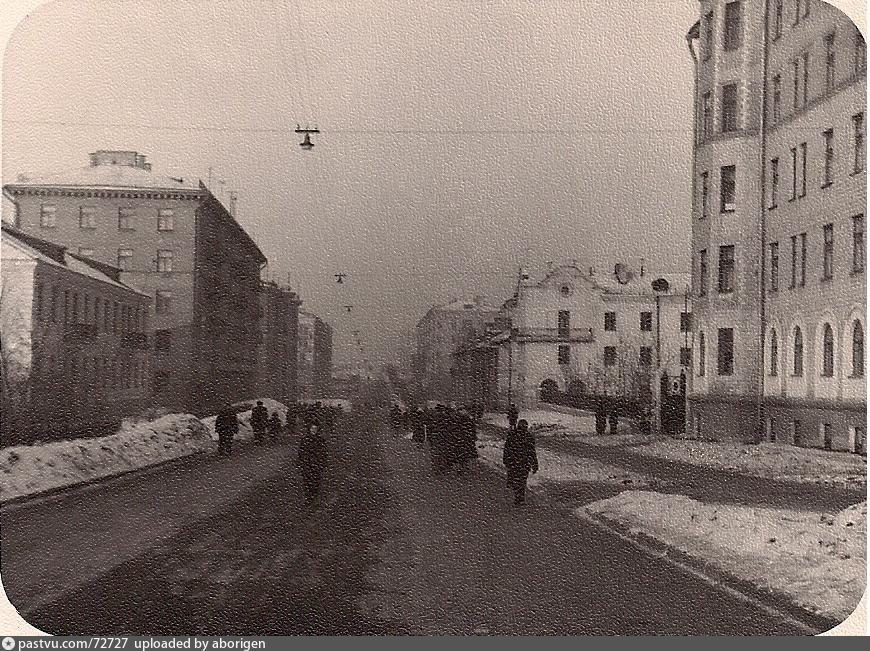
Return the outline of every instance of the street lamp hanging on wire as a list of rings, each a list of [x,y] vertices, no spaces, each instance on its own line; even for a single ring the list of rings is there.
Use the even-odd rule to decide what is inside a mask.
[[[303,129],[297,123],[297,127],[294,131],[299,134],[304,134],[303,140],[300,144],[300,147],[306,151],[311,150],[314,146],[310,139],[310,134],[319,133],[319,131],[316,127],[312,129],[308,128]]]

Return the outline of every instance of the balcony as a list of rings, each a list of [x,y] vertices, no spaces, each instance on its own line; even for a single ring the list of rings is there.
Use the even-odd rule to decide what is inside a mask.
[[[97,336],[97,329],[95,324],[83,323],[68,323],[64,325],[63,336],[63,341],[65,345],[81,345],[91,343],[95,341]]]
[[[127,332],[122,335],[120,342],[120,346],[123,348],[143,350],[148,349],[148,338],[147,333],[139,332]]]
[[[518,328],[515,332],[515,340],[526,342],[554,342],[577,343],[590,343],[595,341],[592,328],[528,328]]]

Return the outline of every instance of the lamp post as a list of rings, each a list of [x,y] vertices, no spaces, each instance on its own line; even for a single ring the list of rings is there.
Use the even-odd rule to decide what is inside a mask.
[[[660,278],[655,280],[651,284],[652,288],[655,293],[656,311],[656,359],[653,390],[655,418],[655,432],[661,432],[662,422],[661,359],[661,295],[669,291],[669,284],[665,278]]]

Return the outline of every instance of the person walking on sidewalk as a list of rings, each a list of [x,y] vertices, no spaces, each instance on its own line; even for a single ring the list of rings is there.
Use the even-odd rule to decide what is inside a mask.
[[[325,466],[327,453],[326,442],[321,433],[318,423],[311,423],[301,438],[298,451],[297,462],[301,472],[306,502],[311,505],[319,494],[323,471]]]
[[[262,441],[265,435],[269,417],[267,408],[264,406],[262,401],[257,401],[256,406],[253,408],[251,416],[251,426],[253,431],[254,441],[258,443]]]
[[[508,410],[507,415],[510,430],[515,431],[517,427],[519,416],[519,412],[515,404],[511,403]]]
[[[519,420],[515,429],[511,429],[508,433],[505,443],[503,455],[503,462],[506,468],[508,485],[514,491],[514,505],[522,505],[525,500],[526,486],[529,472],[538,473],[538,463],[534,438],[528,428],[527,420]]]
[[[232,451],[232,444],[234,435],[238,433],[239,425],[235,410],[232,405],[228,405],[217,417],[215,423],[215,429],[218,436],[219,445],[218,450],[219,454],[223,456],[229,456]]]

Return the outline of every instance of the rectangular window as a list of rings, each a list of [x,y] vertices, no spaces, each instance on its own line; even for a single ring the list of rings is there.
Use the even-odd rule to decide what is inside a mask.
[[[616,348],[612,346],[604,346],[604,367],[611,367],[616,365]]]
[[[123,271],[132,271],[132,265],[133,249],[118,249],[118,268]]]
[[[806,106],[808,99],[809,67],[809,52],[805,52],[792,62],[794,80],[793,91],[793,106],[795,110]]]
[[[804,287],[806,283],[807,254],[807,234],[803,232],[800,236],[801,244],[801,258],[800,281],[800,287]]]
[[[80,206],[79,223],[79,229],[96,229],[96,207],[90,206]]]
[[[781,79],[781,75],[778,74],[773,77],[772,102],[772,106],[771,117],[774,124],[779,122],[781,119],[781,94],[782,88]]]
[[[854,60],[854,68],[855,74],[860,75],[866,70],[866,43],[862,34],[856,29],[855,35]]]
[[[704,32],[705,37],[704,44],[704,50],[703,54],[704,60],[708,60],[711,56],[713,48],[714,34],[715,27],[714,22],[714,13],[711,11],[706,14],[704,24],[705,31]]]
[[[791,187],[790,200],[794,201],[797,197],[798,177],[798,152],[797,148],[791,148],[790,152],[791,154],[791,178],[792,182]]]
[[[43,302],[44,298],[43,294],[44,288],[42,283],[35,283],[34,299],[36,320],[41,322],[43,319]]]
[[[57,313],[58,309],[59,295],[60,291],[58,287],[54,286],[51,292],[51,307],[50,318],[51,322],[56,323],[57,321]]]
[[[698,338],[698,349],[699,353],[698,360],[698,376],[705,376],[706,372],[706,345],[705,334],[701,331]]]
[[[648,367],[652,365],[652,347],[646,346],[640,346],[639,362],[640,366]]]
[[[101,310],[102,302],[99,297],[95,297],[94,302],[94,321],[95,331],[99,332],[101,323]]]
[[[560,310],[558,313],[557,323],[558,337],[562,338],[566,338],[570,336],[570,312],[567,310]]]
[[[171,312],[172,293],[170,291],[162,290],[156,290],[155,310],[157,314],[167,314]]]
[[[726,133],[738,130],[739,117],[738,106],[738,88],[737,84],[729,84],[722,87],[721,106],[721,132]]]
[[[793,289],[796,287],[798,260],[797,261],[798,245],[797,240],[799,236],[791,236],[791,275],[789,287]]]
[[[824,449],[830,451],[833,445],[833,429],[831,423],[823,423],[821,428],[822,430],[823,445]]]
[[[823,226],[823,280],[828,280],[833,277],[834,255],[834,237],[833,224],[828,224]]]
[[[735,249],[734,245],[719,246],[718,288],[719,293],[731,293],[734,289],[734,268],[735,264],[734,255]]]
[[[860,214],[852,217],[853,233],[853,273],[859,273],[864,271],[865,263],[865,246],[864,223],[864,215]]]
[[[836,82],[835,59],[835,33],[830,33],[824,37],[825,53],[825,86],[826,92],[832,91]]]
[[[706,249],[699,251],[699,296],[706,296],[708,289],[708,265],[707,250]]]
[[[773,242],[769,244],[769,269],[770,273],[769,280],[769,289],[772,293],[778,291],[779,283],[779,247],[778,242]]]
[[[558,345],[558,363],[561,365],[566,365],[570,364],[570,345]]]
[[[770,163],[770,200],[769,209],[773,209],[777,207],[778,200],[779,178],[779,158],[773,158]]]
[[[640,330],[644,332],[652,332],[652,312],[646,311],[640,313]]]
[[[720,328],[718,331],[717,363],[718,374],[722,376],[729,376],[733,374],[734,362],[733,329],[729,328]]]
[[[173,252],[169,250],[159,250],[157,254],[157,272],[172,272],[173,258]]]
[[[741,4],[738,0],[725,5],[723,47],[727,51],[732,51],[738,49],[741,44]]]
[[[825,152],[823,177],[822,182],[822,187],[827,187],[833,183],[834,146],[833,129],[829,129],[823,132]]]
[[[604,317],[604,331],[616,331],[616,312],[605,312]]]
[[[154,330],[155,350],[160,351],[167,351],[171,349],[171,332],[168,330]]]
[[[683,367],[691,367],[692,363],[692,349],[689,347],[680,347],[680,365]]]
[[[103,331],[107,333],[111,331],[111,304],[107,299],[104,306],[103,317]]]
[[[119,315],[120,307],[118,302],[116,301],[113,306],[112,329],[113,333],[117,334],[118,330],[119,322]]]
[[[853,173],[857,174],[864,171],[866,154],[865,141],[865,126],[864,113],[862,112],[852,116],[853,128],[853,143],[854,147],[853,164]]]
[[[79,323],[79,296],[77,292],[73,292],[72,297],[72,304],[71,323],[75,324]]]
[[[118,226],[119,230],[134,230],[135,226],[135,219],[136,215],[134,209],[130,207],[119,208],[118,221]]]
[[[794,0],[794,8],[793,25],[797,25],[800,21],[802,13],[802,4],[803,0]]]
[[[736,210],[736,167],[732,165],[720,167],[720,212],[731,212]]]
[[[783,20],[783,0],[774,0],[773,5],[773,40],[780,38],[782,34]]]
[[[800,186],[799,197],[805,197],[807,192],[806,174],[807,166],[807,143],[805,142],[800,144],[800,152],[801,156],[800,167]]]
[[[703,94],[702,103],[702,135],[705,140],[713,135],[713,119],[712,96],[712,92],[708,91]]]
[[[801,75],[800,73],[801,59],[797,58],[792,61],[793,81],[793,107],[795,110],[799,108],[800,104],[800,85]]]
[[[692,331],[692,312],[681,312],[680,319],[680,333],[687,333]]]
[[[158,231],[174,231],[174,213],[172,209],[158,209]]]
[[[40,226],[43,228],[56,228],[56,206],[52,204],[42,204],[40,211]]]
[[[801,86],[802,94],[801,100],[804,107],[807,105],[808,101],[809,75],[809,60],[810,56],[809,52],[804,52],[801,58],[802,62],[802,82]]]
[[[701,218],[706,218],[709,214],[709,173],[706,171],[701,174]]]
[[[80,247],[78,250],[78,255],[82,257],[89,258],[93,258],[94,254],[94,249]]]

